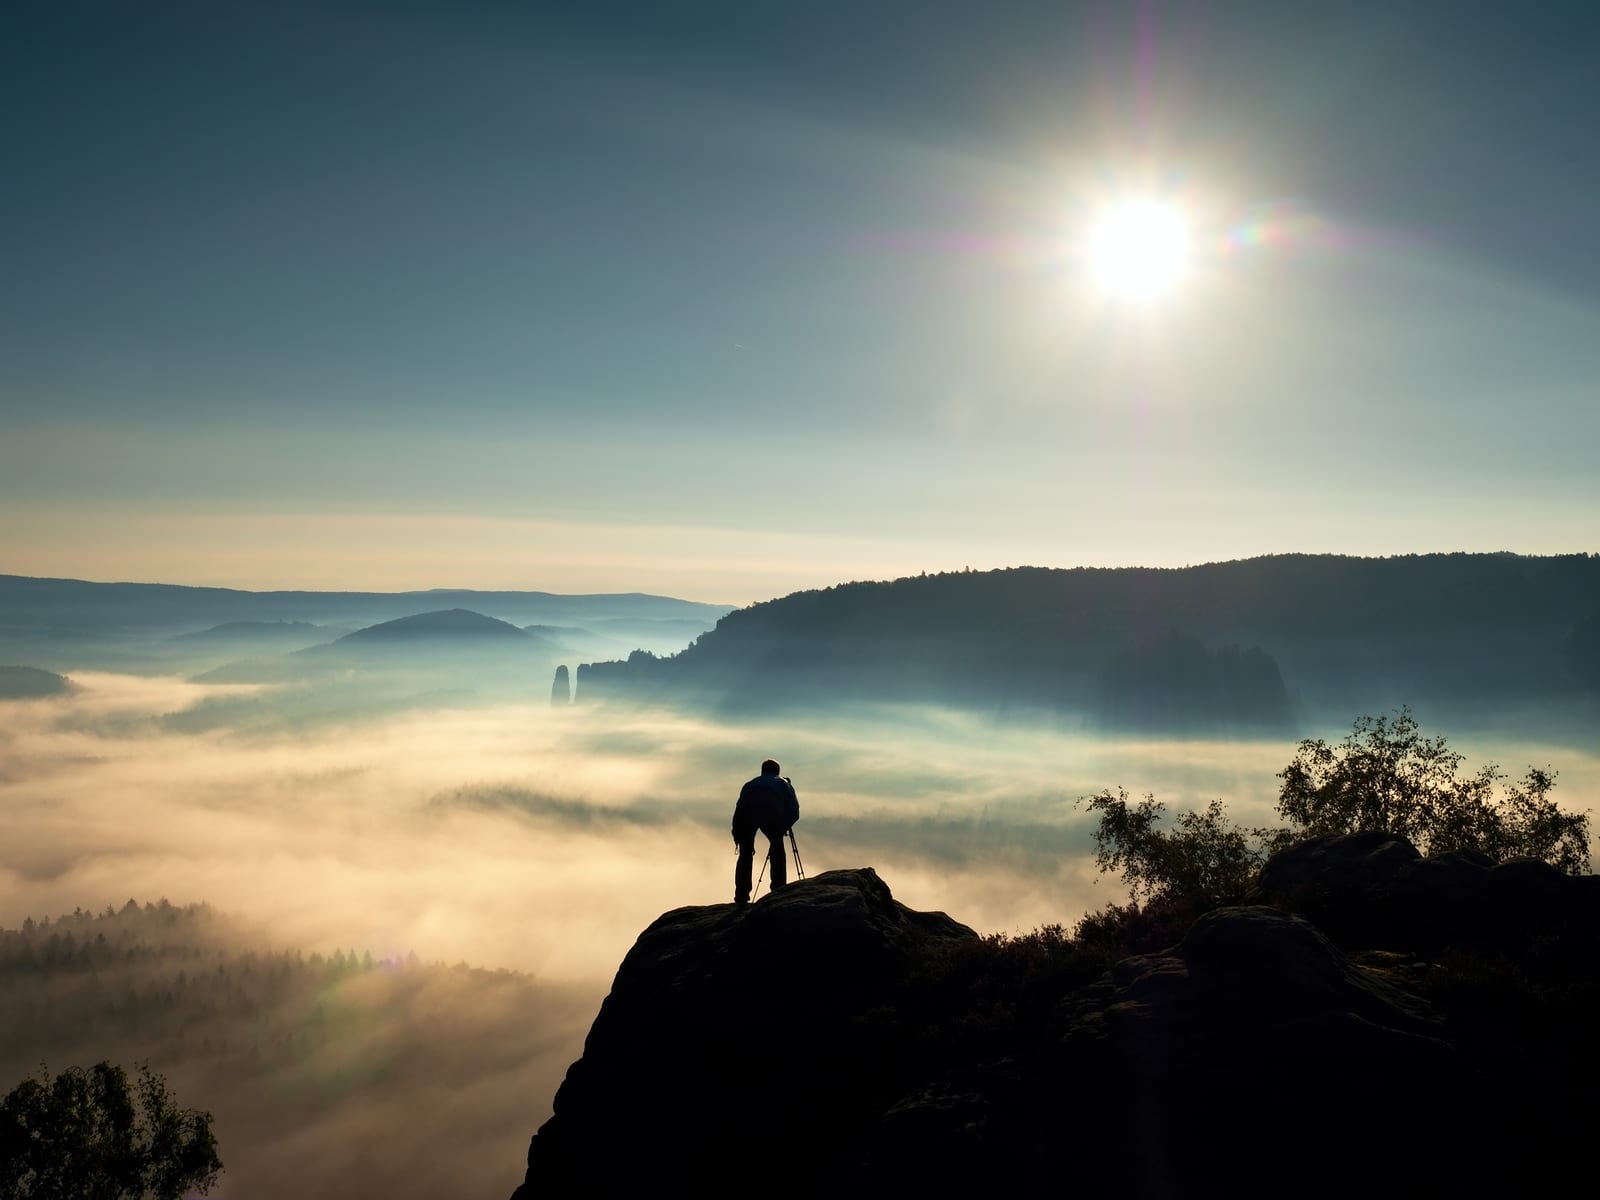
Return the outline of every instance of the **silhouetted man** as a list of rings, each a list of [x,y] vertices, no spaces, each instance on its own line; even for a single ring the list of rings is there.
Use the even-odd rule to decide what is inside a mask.
[[[741,790],[732,819],[731,832],[738,849],[735,877],[736,904],[748,904],[752,887],[752,869],[756,834],[758,830],[768,839],[772,890],[776,890],[786,884],[786,854],[783,841],[799,814],[797,796],[790,781],[779,776],[779,762],[769,759],[762,762],[760,775],[746,783]]]

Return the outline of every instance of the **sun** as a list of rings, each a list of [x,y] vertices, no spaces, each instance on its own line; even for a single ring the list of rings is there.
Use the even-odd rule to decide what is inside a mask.
[[[1089,225],[1086,250],[1089,272],[1100,289],[1116,297],[1133,302],[1148,302],[1170,294],[1186,275],[1191,255],[1191,237],[1188,217],[1175,203],[1155,198],[1132,198],[1107,205]]]

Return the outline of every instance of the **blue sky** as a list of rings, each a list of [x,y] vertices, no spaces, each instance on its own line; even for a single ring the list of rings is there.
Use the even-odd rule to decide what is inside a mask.
[[[1600,495],[1591,461],[1600,437],[1600,155],[1589,128],[1600,103],[1600,20],[1587,5],[834,3],[29,3],[0,13],[0,416],[0,571],[267,587],[524,587],[558,591],[651,590],[736,604],[835,581],[975,566],[1198,562],[1273,551],[1593,550]],[[1086,283],[1080,244],[1098,209],[1149,194],[1179,205],[1194,231],[1191,270],[1157,305],[1118,305]]]

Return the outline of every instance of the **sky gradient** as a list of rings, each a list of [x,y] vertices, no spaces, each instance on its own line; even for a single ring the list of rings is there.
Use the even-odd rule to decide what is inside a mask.
[[[1282,551],[1595,550],[1600,508],[1600,244],[1592,200],[1600,191],[1600,18],[1590,5],[1342,4],[698,3],[21,2],[0,17],[0,572],[260,587],[646,590],[738,605],[808,586],[970,566],[1174,565]],[[1196,234],[1193,270],[1159,306],[1119,306],[1086,285],[1079,246],[1098,205],[1152,192],[1183,206]]]

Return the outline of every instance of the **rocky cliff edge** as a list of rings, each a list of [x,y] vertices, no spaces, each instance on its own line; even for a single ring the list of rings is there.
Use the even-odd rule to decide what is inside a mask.
[[[1399,838],[1362,836],[1306,843],[1267,866],[1255,905],[1212,910],[1167,950],[1113,960],[1061,936],[987,940],[945,915],[906,909],[872,869],[834,871],[794,884],[746,908],[724,905],[675,909],[651,924],[629,953],[546,1122],[531,1141],[526,1179],[513,1198],[635,1194],[644,1188],[709,1195],[1072,1193],[1183,1198],[1271,1188],[1316,1195],[1484,1194],[1561,1186],[1600,1109],[1600,1055],[1592,1046],[1600,879],[1566,879],[1539,865],[1425,860]]]

